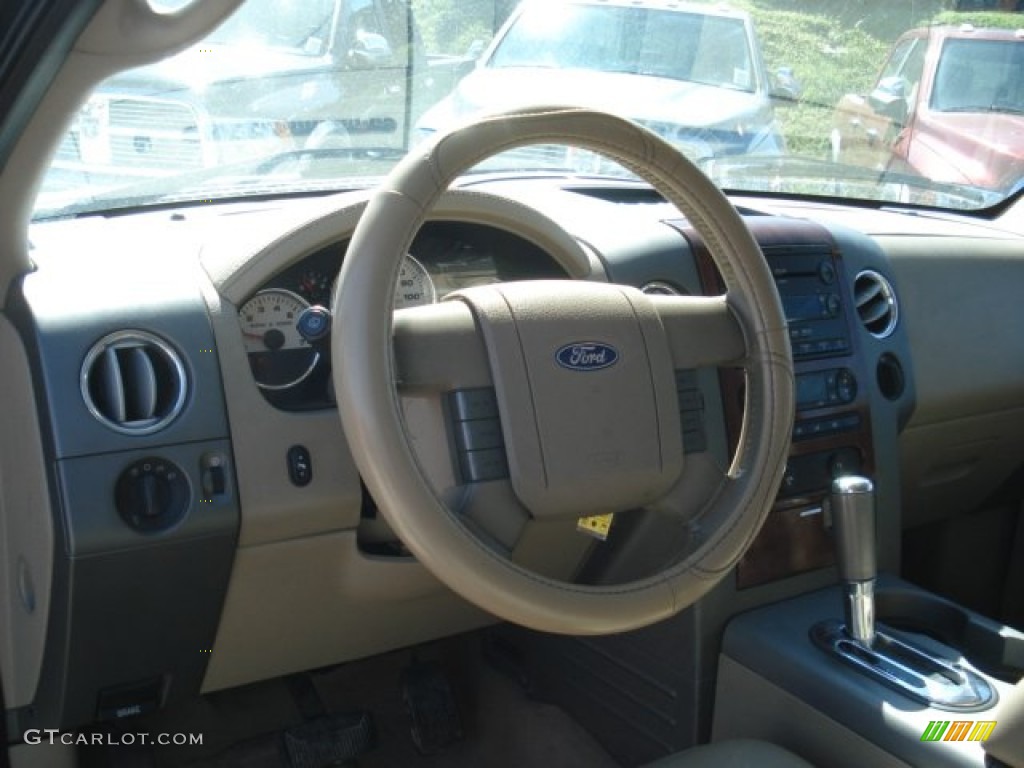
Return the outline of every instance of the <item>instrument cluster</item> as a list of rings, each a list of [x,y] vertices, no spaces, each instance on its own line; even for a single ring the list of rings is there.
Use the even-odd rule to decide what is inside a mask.
[[[334,406],[328,338],[309,331],[327,327],[335,282],[349,244],[342,241],[307,256],[285,270],[245,301],[239,309],[239,321],[253,378],[270,403],[285,410],[305,410]],[[455,290],[507,280],[563,278],[567,275],[548,254],[533,244],[507,232],[482,225],[451,222],[434,222],[424,226],[402,264],[394,291],[394,309],[433,303]]]

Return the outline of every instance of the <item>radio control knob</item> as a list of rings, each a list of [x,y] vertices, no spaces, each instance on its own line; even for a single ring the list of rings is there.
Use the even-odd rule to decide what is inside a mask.
[[[841,307],[841,300],[838,294],[832,293],[827,296],[825,300],[825,305],[828,316],[833,317],[839,314]]]
[[[818,275],[821,282],[827,285],[834,283],[836,276],[835,266],[828,260],[824,260],[819,263],[818,270]]]
[[[853,372],[848,369],[844,368],[837,371],[835,382],[835,390],[837,398],[841,403],[850,403],[856,398],[857,390],[857,383]]]

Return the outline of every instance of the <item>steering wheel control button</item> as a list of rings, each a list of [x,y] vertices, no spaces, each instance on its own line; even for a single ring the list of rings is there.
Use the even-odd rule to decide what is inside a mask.
[[[463,483],[473,483],[508,478],[509,472],[503,432],[499,418],[495,392],[491,387],[453,391],[448,396],[449,409],[461,476]]]
[[[123,470],[115,486],[115,506],[122,519],[132,528],[143,533],[153,533],[169,529],[181,521],[187,512],[190,500],[190,486],[184,472],[174,463],[164,459],[152,457],[138,460]]]
[[[469,451],[498,448],[503,447],[504,443],[501,427],[498,419],[480,419],[478,420],[456,422],[455,428],[456,442],[460,450]]]
[[[472,483],[508,478],[509,474],[506,452],[502,447],[492,449],[469,451],[461,451],[459,455],[459,464],[463,480]]]
[[[494,388],[476,388],[455,391],[450,394],[449,402],[453,416],[457,421],[466,421],[479,419],[498,418],[498,409],[496,396]]]
[[[294,445],[287,451],[287,464],[289,477],[292,483],[298,487],[303,487],[308,485],[312,481],[313,473],[311,456],[307,448],[301,445]]]
[[[696,371],[688,369],[675,371],[676,388],[679,404],[680,421],[682,430],[684,454],[703,452],[707,450],[707,440],[704,424],[704,409],[705,403],[703,395],[699,387]]]

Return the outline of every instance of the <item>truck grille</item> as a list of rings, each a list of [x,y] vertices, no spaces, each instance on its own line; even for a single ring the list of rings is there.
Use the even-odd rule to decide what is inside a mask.
[[[111,164],[116,166],[126,164],[158,169],[185,170],[204,166],[198,121],[192,110],[184,104],[146,100],[121,98],[110,101],[109,114]]]
[[[204,167],[204,157],[201,126],[194,110],[186,104],[145,98],[97,96],[93,98],[82,111],[58,151],[58,160],[130,173],[142,171],[161,172],[178,172]]]

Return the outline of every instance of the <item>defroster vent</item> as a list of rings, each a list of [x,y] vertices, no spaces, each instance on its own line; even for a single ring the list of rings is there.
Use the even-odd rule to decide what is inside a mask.
[[[876,338],[883,339],[892,334],[898,321],[898,305],[895,292],[891,284],[884,276],[872,270],[864,270],[857,275],[854,282],[854,294],[857,313],[864,327]]]
[[[115,332],[103,338],[91,348],[84,361],[81,376],[82,395],[90,412],[107,427],[124,434],[145,435],[156,432],[168,425],[182,410],[187,396],[187,380],[185,368],[179,355],[169,344],[153,334],[142,331],[132,330]]]

